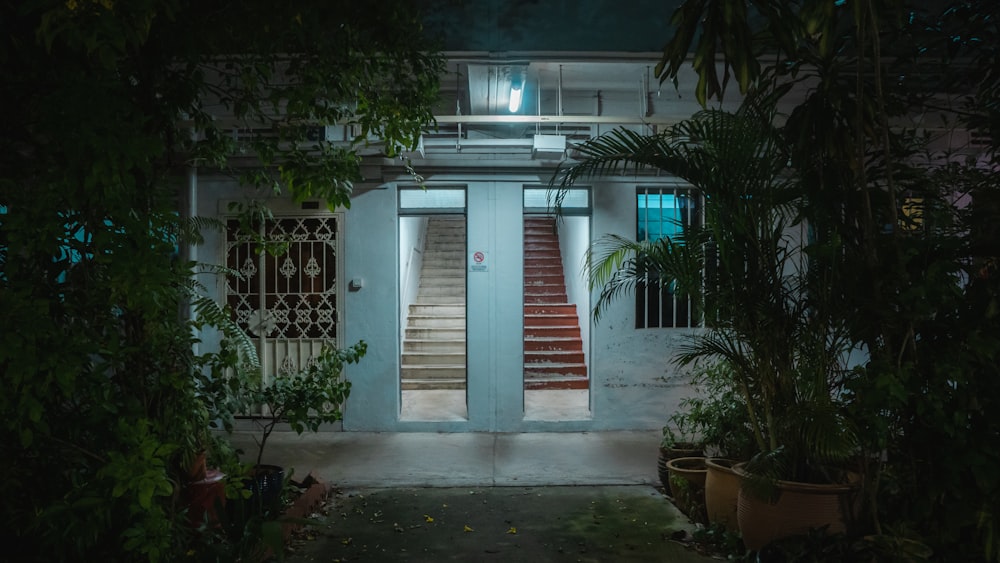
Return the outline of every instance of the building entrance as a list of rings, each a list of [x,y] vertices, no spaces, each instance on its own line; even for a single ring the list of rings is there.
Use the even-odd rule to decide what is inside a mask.
[[[399,188],[399,333],[398,421],[401,425],[434,423],[459,428],[476,426],[476,420],[488,422],[493,430],[515,429],[527,424],[587,420],[590,414],[588,291],[580,269],[589,238],[589,207],[575,208],[576,214],[557,218],[545,201],[545,189],[496,183],[474,191],[470,187]],[[485,213],[488,218],[484,223],[469,219]],[[477,197],[492,191],[495,197]]]

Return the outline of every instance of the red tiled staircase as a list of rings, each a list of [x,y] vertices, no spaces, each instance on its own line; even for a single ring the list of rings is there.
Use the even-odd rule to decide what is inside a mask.
[[[568,302],[558,236],[553,217],[526,217],[524,225],[524,375],[525,389],[587,389],[589,384],[576,305]]]

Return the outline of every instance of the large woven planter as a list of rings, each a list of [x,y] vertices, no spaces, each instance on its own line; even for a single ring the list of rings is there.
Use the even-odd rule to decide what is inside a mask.
[[[714,524],[722,524],[731,532],[738,532],[737,508],[741,477],[734,468],[736,461],[722,458],[707,458],[705,464],[707,469],[705,483],[705,498],[706,512],[709,523]]]
[[[809,533],[811,529],[824,529],[830,534],[849,532],[858,515],[860,495],[860,481],[847,484],[813,484],[779,481],[777,487],[777,499],[772,502],[748,493],[744,488],[738,493],[737,518],[739,529],[746,547],[751,550],[758,550],[775,540]]]

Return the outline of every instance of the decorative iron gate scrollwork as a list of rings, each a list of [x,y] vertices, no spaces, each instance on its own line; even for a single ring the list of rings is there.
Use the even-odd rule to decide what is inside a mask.
[[[240,274],[226,276],[226,300],[238,325],[252,337],[258,339],[265,377],[278,373],[291,373],[309,365],[324,342],[337,346],[338,328],[338,216],[307,216],[303,217],[276,217],[265,221],[254,234],[241,232],[239,220],[227,221],[226,250],[226,264],[229,269]],[[282,243],[288,249],[276,256],[260,251],[259,236],[270,242]]]

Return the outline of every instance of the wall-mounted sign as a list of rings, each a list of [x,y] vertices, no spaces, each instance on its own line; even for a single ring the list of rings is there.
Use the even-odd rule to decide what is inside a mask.
[[[472,272],[484,272],[488,271],[488,259],[486,251],[474,251],[470,254],[469,261],[469,270]]]

